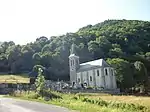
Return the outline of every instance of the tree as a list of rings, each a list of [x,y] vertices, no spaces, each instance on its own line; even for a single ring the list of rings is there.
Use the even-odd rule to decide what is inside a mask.
[[[125,80],[128,82],[124,82],[125,78],[124,76],[130,77],[130,71],[131,73],[136,69],[132,63],[138,60],[144,63],[145,68],[147,68],[147,74],[150,75],[150,55],[149,51],[150,47],[150,21],[126,20],[106,20],[106,21],[93,25],[89,25],[85,27],[81,28],[75,33],[67,33],[63,35],[59,36],[53,36],[49,38],[43,36],[38,38],[33,42],[28,43],[25,45],[15,45],[15,43],[11,41],[9,42],[0,42],[0,72],[10,72],[17,73],[21,72],[24,73],[31,72],[32,68],[36,65],[42,65],[47,72],[44,72],[45,78],[48,78],[52,80],[57,80],[58,78],[61,80],[69,80],[69,74],[68,57],[70,53],[70,48],[73,42],[75,43],[77,48],[77,54],[80,56],[80,63],[101,58],[105,59],[109,58],[113,59],[114,58],[118,58],[122,60],[116,61],[117,65],[122,68],[118,68],[120,72],[119,74],[124,73],[117,76],[120,83],[124,87],[130,87],[123,84],[129,84],[134,81]],[[132,79],[134,72],[131,76],[131,80]],[[134,78],[136,82],[136,74]],[[121,80],[121,76],[123,76],[123,80]],[[133,68],[128,68],[131,66]]]
[[[145,55],[147,60],[149,60],[150,62],[150,52],[147,52]]]
[[[118,58],[116,57],[121,57],[123,54],[122,50],[120,46],[121,45],[116,44],[112,44],[112,46],[113,48],[109,50],[109,57]]]
[[[88,48],[89,52],[91,52],[95,59],[104,57],[104,53],[102,49],[100,48],[98,43],[95,41],[90,41],[88,44]]]
[[[32,57],[36,65],[37,64],[41,64],[40,61],[41,61],[41,57],[39,53],[35,53]]]
[[[36,90],[37,94],[42,95],[43,97],[43,92],[45,89],[45,79],[42,73],[43,73],[43,71],[40,67],[38,71],[38,76],[35,82]]]
[[[137,60],[134,64],[135,70],[135,76],[134,76],[137,82],[137,84],[144,84],[142,85],[147,86],[148,80],[148,76],[147,71],[144,64],[142,62],[138,61]]]
[[[6,51],[8,62],[10,68],[10,72],[12,73],[16,73],[20,72],[21,63],[22,63],[21,57],[22,55],[21,50],[21,46],[19,45],[12,45],[14,46],[9,46]]]
[[[119,86],[120,86],[121,89],[129,88],[134,86],[134,82],[135,82],[133,77],[133,73],[131,64],[127,61],[119,58],[115,58],[111,59],[108,59],[107,61],[110,65],[114,67],[117,81]]]

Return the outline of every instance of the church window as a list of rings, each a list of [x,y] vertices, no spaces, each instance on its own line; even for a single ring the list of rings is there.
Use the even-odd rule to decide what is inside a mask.
[[[90,76],[90,81],[92,81],[92,76]]]
[[[72,67],[72,60],[70,62]]]
[[[80,82],[80,78],[78,78],[78,82]]]
[[[97,76],[99,76],[99,70],[97,70]]]
[[[113,75],[113,70],[111,69],[112,77]]]
[[[76,60],[76,64],[78,64],[78,60]]]
[[[72,84],[74,87],[75,83],[75,82],[73,82]]]
[[[105,75],[108,75],[108,72],[106,68],[105,71]]]

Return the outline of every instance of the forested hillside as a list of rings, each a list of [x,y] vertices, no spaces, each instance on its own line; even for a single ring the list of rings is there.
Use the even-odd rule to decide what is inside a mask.
[[[0,43],[0,72],[6,72],[15,74],[27,72],[30,72],[30,75],[36,75],[36,71],[38,67],[42,67],[45,73],[45,77],[49,79],[56,80],[59,78],[61,80],[69,80],[69,75],[68,58],[70,50],[71,44],[74,43],[76,44],[76,51],[80,58],[80,63],[100,58],[103,58],[108,61],[111,65],[115,67],[116,70],[117,80],[120,87],[129,87],[134,86],[137,84],[146,84],[148,75],[150,75],[150,22],[145,21],[131,20],[107,20],[99,24],[93,25],[89,25],[79,29],[76,33],[68,33],[64,35],[60,36],[53,36],[49,38],[45,37],[44,36],[36,39],[35,42],[32,42],[25,45],[17,45],[13,42],[4,42]]]

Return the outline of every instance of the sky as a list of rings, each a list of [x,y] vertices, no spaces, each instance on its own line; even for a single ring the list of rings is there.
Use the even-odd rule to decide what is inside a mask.
[[[94,25],[95,24],[102,22],[105,20],[112,19],[118,19],[137,20],[141,20],[150,21],[150,0],[0,0],[0,41],[13,41],[17,44],[25,44],[28,42],[35,41],[35,39],[40,37],[43,36],[49,37],[54,36],[58,36],[64,34],[68,32],[74,32],[78,31],[78,29],[90,24]]]

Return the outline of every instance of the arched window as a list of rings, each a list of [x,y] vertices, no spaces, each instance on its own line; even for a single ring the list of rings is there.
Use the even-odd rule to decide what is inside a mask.
[[[80,78],[78,78],[78,82],[80,83]]]
[[[92,81],[92,76],[90,76],[90,81]]]
[[[111,71],[112,77],[114,75],[113,70],[112,68]]]
[[[99,76],[99,70],[97,70],[97,76]]]
[[[108,72],[106,68],[105,71],[105,75],[108,75]]]
[[[73,82],[72,84],[74,87],[75,83],[75,82]]]
[[[70,60],[70,66],[72,66],[72,60]]]
[[[76,60],[76,65],[78,65],[78,60]]]
[[[72,60],[72,65],[74,65],[74,60]]]

